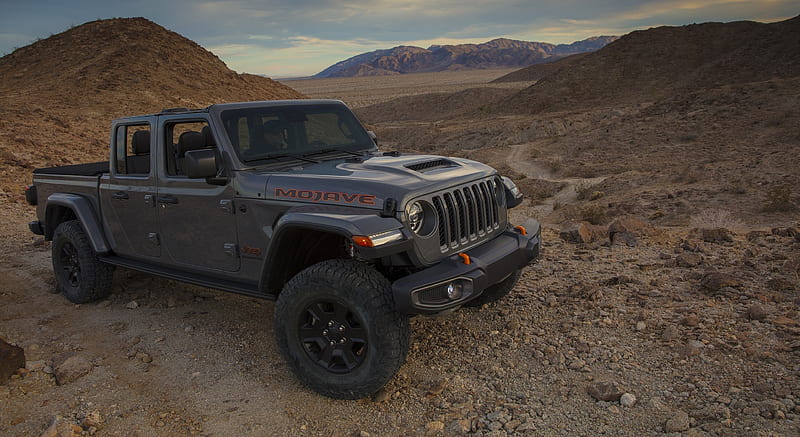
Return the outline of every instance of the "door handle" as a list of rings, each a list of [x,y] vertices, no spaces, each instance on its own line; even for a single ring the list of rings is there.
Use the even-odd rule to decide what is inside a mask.
[[[178,198],[171,196],[159,196],[158,199],[159,203],[164,204],[178,204]]]
[[[129,195],[125,192],[120,191],[112,194],[112,198],[118,200],[127,200],[129,199]]]

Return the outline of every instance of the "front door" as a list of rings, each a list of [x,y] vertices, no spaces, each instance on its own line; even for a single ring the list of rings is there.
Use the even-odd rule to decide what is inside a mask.
[[[200,148],[215,147],[216,142],[209,133],[207,120],[173,120],[168,116],[160,119],[159,134],[162,138],[165,153],[159,164],[159,182],[156,204],[164,262],[179,268],[191,268],[207,271],[233,272],[238,271],[240,264],[233,200],[234,190],[231,184],[223,186],[208,184],[205,179],[188,179],[184,168],[185,152]]]

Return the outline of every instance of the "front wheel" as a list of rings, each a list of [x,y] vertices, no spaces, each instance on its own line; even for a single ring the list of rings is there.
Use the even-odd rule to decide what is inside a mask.
[[[54,232],[52,248],[52,263],[58,289],[62,292],[69,301],[80,304],[98,300],[108,295],[111,290],[114,267],[101,262],[94,251],[79,221],[74,220],[64,222],[58,225]]]
[[[288,282],[278,297],[275,309],[275,334],[280,351],[297,377],[308,387],[323,395],[339,399],[358,399],[375,393],[391,379],[405,360],[409,345],[409,328],[408,317],[396,312],[389,281],[369,266],[350,260],[335,259],[324,261],[306,268]]]

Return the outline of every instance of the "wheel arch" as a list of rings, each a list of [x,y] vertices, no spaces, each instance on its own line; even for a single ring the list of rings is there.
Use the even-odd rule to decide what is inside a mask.
[[[275,224],[261,276],[260,289],[268,294],[276,297],[288,280],[305,268],[322,261],[340,258],[352,258],[348,248],[354,235],[371,235],[402,227],[401,223],[393,218],[380,217],[372,211],[362,211],[350,208],[313,206],[297,208],[284,214]]]
[[[108,243],[104,235],[94,208],[90,200],[86,197],[74,194],[64,193],[55,193],[48,196],[45,217],[45,238],[51,241],[56,228],[63,222],[75,219],[79,221],[92,247],[97,254],[102,255],[110,251]]]

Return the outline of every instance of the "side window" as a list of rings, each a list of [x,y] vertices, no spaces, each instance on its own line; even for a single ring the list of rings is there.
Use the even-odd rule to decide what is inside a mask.
[[[185,161],[185,155],[188,151],[215,147],[215,142],[207,122],[203,121],[180,121],[182,122],[169,123],[165,125],[166,132],[164,137],[166,140],[165,155],[166,170],[168,175],[177,177],[186,176]]]
[[[137,124],[135,125],[122,125],[118,126],[115,134],[115,165],[116,173],[121,175],[144,176],[150,174],[150,128],[149,124]]]

